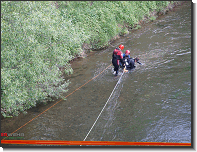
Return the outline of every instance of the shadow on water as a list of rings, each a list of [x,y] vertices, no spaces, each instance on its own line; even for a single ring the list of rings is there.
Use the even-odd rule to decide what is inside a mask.
[[[191,143],[191,6],[189,2],[182,6],[153,22],[146,25],[123,38],[114,42],[113,46],[121,44],[125,46],[125,50],[130,49],[132,57],[139,56],[143,65],[136,65],[136,69],[129,73],[124,74],[121,81],[115,90],[109,102],[92,130],[86,140],[109,141],[153,142],[172,142]],[[30,140],[73,140],[78,141],[83,140],[94,123],[110,95],[119,78],[113,76],[113,67],[111,66],[96,78],[62,101],[19,130],[18,132],[25,134],[25,139]],[[111,57],[114,47],[109,47],[103,51],[90,53],[89,57],[85,58],[72,63],[72,67],[74,72],[69,78],[71,83],[68,88],[69,90],[65,96],[73,91],[97,75],[111,64]],[[13,121],[8,119],[3,121],[1,128],[3,132],[12,132],[49,107],[58,101],[49,103],[45,106],[41,106],[28,111],[28,115],[21,115]]]

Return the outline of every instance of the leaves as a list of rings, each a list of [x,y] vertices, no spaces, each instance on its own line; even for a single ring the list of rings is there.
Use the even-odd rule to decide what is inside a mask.
[[[72,24],[65,24],[66,21],[60,16],[60,12],[51,6],[49,2],[2,2],[2,16],[1,33],[2,39],[1,43],[2,53],[2,58],[1,62],[2,66],[1,73],[2,77],[1,82],[1,89],[3,90],[2,99],[2,107],[4,110],[0,111],[4,116],[13,115],[18,115],[18,111],[22,111],[30,108],[36,105],[36,102],[39,102],[51,96],[59,97],[61,93],[66,91],[65,87],[69,84],[60,75],[59,68],[55,65],[67,66],[67,72],[72,71],[68,61],[73,58],[74,54],[69,52],[71,51],[64,46],[69,40],[71,41],[73,37],[71,33],[76,29],[69,27]],[[69,34],[67,31],[68,27],[70,30]],[[71,38],[65,38],[66,36]]]

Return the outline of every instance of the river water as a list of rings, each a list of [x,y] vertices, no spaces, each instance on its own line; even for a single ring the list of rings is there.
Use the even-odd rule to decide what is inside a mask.
[[[89,134],[86,141],[120,141],[143,142],[170,142],[191,143],[191,4],[188,2],[165,15],[152,22],[145,25],[140,29],[133,31],[127,36],[115,41],[105,50],[95,52],[91,52],[87,58],[81,59],[72,63],[74,73],[69,77],[70,81],[69,90],[65,96],[87,82],[102,71],[111,64],[112,51],[122,43],[125,47],[124,51],[129,49],[132,57],[138,56],[142,65],[137,64],[135,70],[128,73],[124,73],[112,96],[111,93],[121,76],[113,77],[113,66],[110,67],[97,77],[78,90],[68,97],[17,131],[17,133],[24,133],[24,139],[29,140],[58,140],[83,141],[97,118],[98,120]],[[30,120],[55,103],[56,102],[52,102],[44,106],[40,106],[29,110],[27,115],[22,114],[16,118],[8,118],[1,121],[1,132],[6,132],[11,133]],[[99,115],[110,95],[109,101],[99,118]]]

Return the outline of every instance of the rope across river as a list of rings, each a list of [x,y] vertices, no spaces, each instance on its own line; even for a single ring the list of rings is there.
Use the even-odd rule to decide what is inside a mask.
[[[85,141],[88,136],[95,125],[100,116],[105,108],[111,97],[118,84],[119,84],[122,77],[125,71],[123,69],[123,72],[120,77],[117,83],[116,84],[116,85],[113,90],[107,101],[104,106],[97,118],[91,128],[86,136],[83,141]]]

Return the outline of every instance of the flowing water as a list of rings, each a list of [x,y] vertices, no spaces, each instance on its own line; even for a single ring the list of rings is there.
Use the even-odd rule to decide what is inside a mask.
[[[132,57],[138,56],[142,65],[136,65],[136,69],[128,73],[124,73],[109,101],[87,138],[86,141],[120,141],[143,142],[170,142],[191,143],[191,4],[188,2],[183,5],[178,7],[173,11],[148,24],[115,42],[108,48],[104,50],[90,53],[87,58],[81,59],[72,63],[72,67],[75,72],[69,77],[70,81],[69,90],[65,96],[87,82],[106,68],[111,62],[112,51],[121,43],[125,46],[124,51],[129,49]],[[113,65],[101,74],[71,95],[20,129],[16,133],[24,133],[24,139],[29,140],[58,140],[83,141],[104,106],[120,77],[121,76],[113,77]],[[11,133],[55,103],[53,101],[45,106],[40,106],[29,110],[27,115],[21,115],[16,118],[2,120],[1,131]]]

